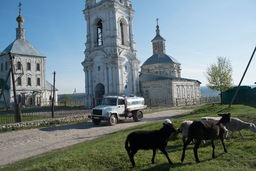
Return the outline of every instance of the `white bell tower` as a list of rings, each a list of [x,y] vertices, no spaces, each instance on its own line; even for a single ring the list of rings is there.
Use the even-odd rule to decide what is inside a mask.
[[[84,52],[85,58],[82,63],[85,74],[85,93],[86,95],[85,106],[92,107],[99,104],[103,95],[139,95],[139,67],[140,61],[137,59],[134,39],[133,34],[133,27],[132,23],[134,14],[130,0],[86,0],[86,5],[84,11],[83,11],[87,25],[86,47]]]

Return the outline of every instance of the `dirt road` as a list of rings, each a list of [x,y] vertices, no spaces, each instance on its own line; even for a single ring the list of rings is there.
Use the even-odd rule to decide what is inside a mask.
[[[33,156],[47,152],[52,150],[72,145],[78,143],[96,138],[100,136],[119,131],[123,129],[148,122],[159,120],[163,120],[167,118],[171,118],[173,116],[182,114],[192,111],[190,110],[170,110],[144,115],[143,122],[135,122],[131,119],[113,126],[108,126],[104,123],[102,123],[98,126],[94,126],[92,122],[85,122],[81,123],[58,126],[26,130],[16,131],[5,133],[0,133],[0,167],[5,165],[11,163]]]

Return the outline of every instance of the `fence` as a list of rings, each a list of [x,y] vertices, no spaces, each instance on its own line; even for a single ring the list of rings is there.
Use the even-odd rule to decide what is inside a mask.
[[[220,97],[218,96],[214,96],[212,97],[202,97],[199,99],[175,99],[174,101],[170,101],[170,99],[155,99],[145,98],[145,104],[149,107],[165,106],[168,107],[185,106],[199,105],[203,104],[220,103]]]
[[[22,122],[25,122],[39,120],[48,119],[52,118],[52,112],[50,111],[47,111],[43,112],[33,112],[23,113],[21,114],[21,118]],[[90,111],[89,109],[82,109],[78,110],[78,109],[76,110],[70,110],[54,111],[54,118],[60,118],[74,116],[78,116],[87,115],[91,112]],[[10,111],[5,111],[7,112],[2,111],[0,114],[0,125],[8,124],[15,123],[14,112]]]

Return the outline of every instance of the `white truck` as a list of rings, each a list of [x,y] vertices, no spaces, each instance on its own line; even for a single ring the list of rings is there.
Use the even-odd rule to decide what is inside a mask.
[[[134,122],[139,122],[143,118],[143,114],[142,110],[147,108],[147,107],[144,103],[144,98],[140,97],[132,96],[134,97],[120,96],[104,96],[101,105],[97,106],[92,109],[91,116],[92,122],[96,125],[100,124],[102,120],[108,121],[108,125],[116,125],[119,120],[123,120],[129,118],[133,118]]]

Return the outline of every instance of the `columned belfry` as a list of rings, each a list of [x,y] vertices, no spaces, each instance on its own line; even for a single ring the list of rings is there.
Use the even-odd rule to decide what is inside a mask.
[[[139,66],[140,62],[137,58],[133,33],[133,25],[132,25],[134,13],[130,0],[86,0],[86,5],[84,11],[83,11],[87,25],[86,46],[84,53],[86,57],[82,63],[85,74],[85,93],[86,95],[85,106],[92,107],[99,104],[103,95],[139,95]]]

